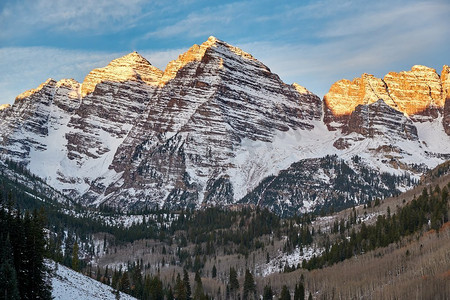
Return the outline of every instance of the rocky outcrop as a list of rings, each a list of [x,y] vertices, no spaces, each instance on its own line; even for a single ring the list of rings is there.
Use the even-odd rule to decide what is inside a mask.
[[[106,188],[103,197],[112,201],[119,199],[130,200],[130,194],[138,193],[140,199],[170,199],[159,204],[175,205],[189,203],[194,206],[204,201],[218,201],[217,191],[228,191],[232,193],[222,197],[225,201],[233,201],[233,186],[230,182],[230,170],[236,167],[233,161],[236,155],[236,149],[242,149],[244,140],[261,141],[270,144],[277,133],[292,130],[310,130],[315,127],[310,124],[311,120],[319,120],[321,116],[321,99],[298,85],[289,86],[285,84],[263,64],[248,54],[212,37],[200,46],[195,45],[167,67],[162,80],[164,84],[147,107],[147,118],[138,122],[117,151],[112,166],[117,173],[123,172],[121,179]],[[260,176],[266,176],[274,170],[261,170]],[[102,182],[99,186],[105,186]]]
[[[444,107],[443,118],[443,124],[445,132],[449,135],[450,135],[450,67],[446,65],[444,65],[441,73],[442,89],[445,101]]]
[[[382,98],[389,106],[396,108],[397,106],[389,94],[387,85],[384,81],[369,74],[363,74],[360,78],[356,78],[352,81],[344,79],[337,82],[332,85],[329,91],[324,98],[324,102],[334,116],[343,116],[350,115],[358,105],[363,105],[372,104]]]
[[[379,177],[383,169],[403,177],[405,172],[415,177],[428,167],[436,165],[448,157],[447,137],[441,126],[448,128],[450,105],[448,99],[448,67],[443,70],[440,81],[436,79],[432,69],[416,66],[410,72],[390,73],[382,80],[366,73],[351,82],[343,80],[334,84],[325,98],[324,108],[320,98],[298,84],[287,85],[265,65],[249,54],[211,36],[204,44],[194,46],[169,64],[163,72],[152,66],[145,58],[133,52],[89,73],[82,84],[71,79],[56,81],[50,79],[37,88],[19,95],[12,107],[0,110],[0,153],[2,157],[20,162],[53,187],[87,205],[106,204],[124,209],[148,207],[197,207],[203,204],[222,205],[235,202],[254,191],[246,201],[272,207],[276,210],[289,210],[288,206],[305,211],[314,209],[324,201],[365,201],[369,195],[385,195],[386,183],[381,188],[364,177],[371,172]],[[346,180],[361,182],[361,188],[352,190],[353,196],[348,197],[348,187],[344,186],[341,193],[329,192]],[[334,162],[332,169],[319,159],[328,155],[339,155],[343,163]],[[316,176],[324,187],[318,196],[314,194]],[[335,177],[336,173],[346,169],[346,177]],[[398,180],[394,186],[406,188],[407,184]],[[436,114],[444,113],[443,121],[434,118]],[[290,165],[299,161],[303,161],[293,169]],[[265,198],[269,189],[273,198]]]
[[[366,105],[358,105],[354,111],[351,114],[347,123],[343,128],[343,133],[346,134],[353,132],[359,133],[365,137],[373,137],[377,135],[387,137],[391,139],[406,140],[418,140],[417,130],[412,121],[402,113],[388,105],[381,99],[376,102]]]
[[[416,115],[421,115],[428,116],[432,119],[437,117],[437,111],[444,106],[444,96],[442,93],[442,84],[438,75],[434,69],[417,65],[412,67],[411,71],[407,71],[398,73],[392,72],[388,73],[384,78],[389,90],[391,97],[398,106],[398,110],[404,113],[414,119],[419,120],[423,120],[423,118],[415,118]]]
[[[114,82],[121,83],[129,81],[141,81],[148,85],[158,85],[162,75],[162,71],[152,65],[144,58],[136,52],[133,52],[129,54],[112,61],[105,67],[92,70],[84,79],[81,89],[81,95],[84,97],[95,90],[95,87],[102,82]]]
[[[14,105],[10,108],[4,111],[0,120],[0,126],[3,130],[1,136],[1,144],[0,148],[1,152],[9,158],[26,164],[30,163],[31,157],[33,153],[46,150],[49,142],[46,140],[51,129],[65,124],[60,123],[59,109],[63,109],[64,113],[68,113],[78,107],[80,102],[78,96],[79,83],[74,80],[62,80],[58,82],[52,79],[48,79],[37,88],[25,92],[16,97]]]
[[[417,65],[412,67],[411,71],[407,71],[398,73],[394,72],[390,72],[382,79],[375,78],[373,75],[363,74],[361,78],[357,78],[352,81],[345,80],[341,80],[333,84],[329,91],[324,97],[325,111],[325,121],[331,129],[339,128],[348,121],[348,116],[353,112],[358,105],[367,105],[373,103],[379,99],[383,99],[386,104],[410,117],[413,121],[430,121],[437,118],[439,113],[443,110],[446,96],[443,87],[444,83],[434,69]]]

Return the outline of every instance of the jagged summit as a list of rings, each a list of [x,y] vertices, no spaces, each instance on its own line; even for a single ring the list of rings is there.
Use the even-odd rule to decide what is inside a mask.
[[[48,80],[38,88],[22,94],[11,108],[2,111],[0,121],[0,156],[20,162],[55,188],[87,205],[103,203],[125,209],[162,206],[169,208],[195,207],[205,204],[236,203],[268,176],[277,174],[299,160],[322,158],[327,155],[336,155],[352,165],[354,155],[360,156],[364,164],[379,171],[417,176],[427,167],[433,166],[450,157],[448,150],[450,126],[449,75],[449,68],[444,66],[441,77],[431,68],[416,65],[409,72],[389,73],[383,80],[367,73],[351,81],[342,79],[333,85],[323,101],[301,85],[285,83],[264,64],[242,50],[212,36],[202,44],[193,46],[166,67],[164,73],[135,51],[113,60],[105,67],[92,70],[81,84],[72,79]],[[285,194],[268,190],[281,206],[291,204]],[[304,205],[305,198],[300,190],[295,205]],[[321,168],[315,171],[322,178]]]
[[[9,104],[1,104],[0,107],[0,111],[2,111],[11,107],[11,105]]]
[[[50,85],[55,85],[56,83],[55,79],[49,78],[46,81],[41,84],[36,88],[28,90],[20,94],[16,97],[15,101],[19,101],[29,97],[34,94],[42,90],[45,86]]]
[[[309,90],[302,86],[296,83],[293,83],[292,85],[298,93],[303,94],[308,94],[308,95],[312,94]]]
[[[440,78],[435,69],[419,65],[415,65],[408,71],[388,73],[383,79],[377,78],[369,74],[363,74],[360,78],[356,78],[351,81],[344,79],[338,81],[332,85],[329,91],[324,98],[325,105],[334,117],[349,116],[359,104],[367,105],[375,102],[379,99],[383,99],[386,104],[399,111],[409,116],[420,114],[428,114],[430,110],[443,108],[445,101],[444,81]]]
[[[122,57],[113,60],[105,67],[92,70],[85,78],[82,84],[81,91],[82,98],[83,97],[94,91],[97,84],[107,81],[117,82],[134,81],[142,81],[149,85],[158,85],[163,72],[154,66],[146,59],[136,52],[133,52]]]
[[[213,36],[210,36],[207,41],[206,41],[200,45],[195,44],[184,53],[180,55],[177,59],[170,62],[165,69],[164,74],[161,80],[161,85],[163,85],[174,78],[179,70],[185,66],[189,63],[195,61],[199,61],[203,58],[205,54],[208,49],[212,49],[216,51],[230,51],[239,56],[249,59],[255,60],[253,56],[236,47],[232,46],[225,42],[220,40]],[[220,47],[223,50],[219,50]]]

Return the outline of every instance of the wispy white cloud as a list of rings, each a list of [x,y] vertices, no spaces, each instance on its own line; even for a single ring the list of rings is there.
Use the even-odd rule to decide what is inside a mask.
[[[81,83],[84,78],[92,69],[100,67],[106,66],[111,60],[126,54],[117,52],[99,52],[76,50],[70,50],[42,47],[17,47],[15,48],[0,48],[0,104],[5,103],[12,103],[17,95],[26,90],[36,87],[48,78],[54,78],[56,81],[64,78],[73,78]],[[139,51],[145,57],[155,66],[163,70],[169,61],[177,58],[178,54],[182,53],[186,49],[171,49],[173,50],[151,51]]]
[[[400,71],[409,69],[413,64],[423,64],[436,68],[439,72],[442,65],[450,63],[447,56],[450,46],[450,22],[446,17],[450,12],[450,5],[440,3],[439,5],[417,3],[410,5],[407,10],[400,6],[393,7],[387,12],[374,9],[362,15],[355,15],[349,18],[330,20],[326,28],[317,30],[317,34],[334,38],[322,39],[316,43],[305,42],[284,44],[269,42],[261,42],[247,43],[238,45],[254,55],[282,77],[287,82],[295,81],[323,97],[332,83],[342,78],[352,79],[365,72],[371,73],[377,76],[382,76],[390,71]]]
[[[212,35],[221,35],[221,33],[237,30],[243,30],[242,26],[249,18],[244,15],[248,16],[255,1],[251,0],[252,1],[244,1],[203,7],[201,10],[190,13],[173,23],[155,29],[150,31],[142,37],[143,39],[154,38],[168,38],[178,36],[187,36],[193,38]],[[256,15],[256,10],[249,14]]]
[[[39,30],[45,30],[51,32],[65,32],[69,33],[84,31],[90,31],[90,34],[97,34],[123,28],[131,27],[135,25],[135,17],[142,13],[142,7],[146,2],[143,0],[79,0],[75,1],[69,0],[60,0],[56,1],[44,0],[8,1],[7,0],[0,12],[0,24],[2,29],[0,37],[4,38],[8,38],[15,35],[24,35],[32,33],[38,33]]]
[[[436,2],[430,2],[426,2],[410,3],[408,6],[403,3],[399,4],[394,3],[387,10],[385,5],[374,5],[369,11],[359,12],[345,18],[337,18],[319,32],[320,36],[324,38],[338,38],[361,35],[366,36],[373,33],[377,34],[386,32],[399,31],[420,29],[424,26],[428,27],[440,24],[444,26],[449,22],[439,18],[443,17],[450,12],[450,3]]]
[[[275,5],[269,0],[250,0],[224,4],[202,0],[186,0],[168,4],[164,1],[122,0],[113,2],[108,0],[57,1],[43,0],[29,0],[21,1],[5,0],[0,8],[0,44],[8,37],[34,32],[37,45],[45,44],[45,39],[55,33],[71,36],[83,31],[95,36],[126,28],[136,28],[136,32],[120,41],[128,49],[148,49],[141,52],[153,64],[163,70],[169,60],[174,59],[194,43],[202,43],[207,36],[214,35],[251,53],[267,65],[287,82],[295,81],[322,96],[334,81],[344,77],[350,79],[366,72],[381,76],[390,70],[398,71],[408,69],[414,64],[423,64],[438,68],[447,61],[450,50],[450,4],[447,0],[423,1],[389,0],[371,1],[333,0],[283,2]],[[10,102],[19,93],[26,89],[35,87],[48,77],[60,78],[71,77],[81,81],[92,68],[102,66],[115,57],[125,54],[120,50],[96,50],[88,45],[83,45],[86,50],[64,50],[57,47],[30,47],[0,48],[0,100]],[[173,48],[164,50],[154,50],[162,47]],[[83,39],[74,39],[82,44]],[[111,43],[111,37],[104,39]]]

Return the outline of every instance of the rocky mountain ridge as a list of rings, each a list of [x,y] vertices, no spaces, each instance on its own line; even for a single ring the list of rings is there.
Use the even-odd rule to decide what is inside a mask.
[[[129,209],[146,206],[195,207],[202,205],[223,205],[237,202],[253,191],[268,176],[275,176],[295,163],[301,161],[321,170],[317,159],[333,154],[348,163],[358,155],[361,164],[379,174],[385,172],[418,178],[425,169],[436,165],[449,158],[450,111],[448,66],[444,66],[441,76],[428,67],[414,66],[410,72],[390,73],[382,80],[367,74],[352,81],[339,81],[332,86],[324,101],[298,84],[287,85],[265,65],[249,54],[211,36],[205,43],[193,47],[168,64],[164,72],[156,68],[136,52],[114,60],[107,67],[92,70],[81,84],[73,80],[48,80],[38,88],[19,95],[12,107],[0,110],[0,150],[2,157],[22,163],[52,186],[86,205],[106,204]],[[301,199],[291,206],[303,211]],[[409,187],[399,182],[397,188],[401,190]],[[369,188],[364,193],[378,195]],[[271,206],[269,200],[260,202]],[[368,195],[359,197],[363,202]],[[312,203],[307,209],[315,209]]]

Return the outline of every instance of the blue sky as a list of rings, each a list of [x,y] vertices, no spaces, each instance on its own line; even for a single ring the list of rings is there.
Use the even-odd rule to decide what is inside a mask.
[[[435,68],[439,74],[444,64],[450,64],[450,1],[382,1],[255,1],[199,1],[189,0],[179,1],[109,0],[26,0],[20,1],[2,0],[0,4],[0,103],[12,103],[16,95],[26,90],[36,87],[50,77],[55,79],[70,78],[82,81],[91,69],[104,66],[111,60],[133,51],[138,51],[157,67],[164,69],[166,64],[193,45],[202,43],[211,35],[249,52],[276,73],[287,83],[297,82],[322,97],[333,82],[343,78],[351,79],[365,72],[381,77],[391,71],[409,70],[415,63]]]

